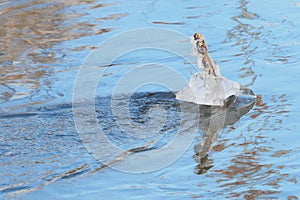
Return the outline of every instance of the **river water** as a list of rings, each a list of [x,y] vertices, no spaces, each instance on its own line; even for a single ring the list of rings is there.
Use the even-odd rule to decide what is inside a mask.
[[[147,1],[110,1],[82,0],[46,2],[48,1],[0,1],[0,197],[4,199],[160,199],[234,198],[241,199],[269,198],[282,199],[298,199],[300,195],[300,141],[298,120],[300,116],[299,92],[300,36],[300,1],[222,1]],[[173,32],[187,37],[175,44],[177,50],[189,56],[191,47],[187,38],[200,31],[205,36],[211,57],[219,64],[223,75],[250,89],[257,95],[256,100],[249,96],[241,97],[219,109],[178,102],[168,86],[151,84],[141,86],[127,102],[124,96],[110,97],[111,92],[127,91],[130,81],[154,80],[172,82],[174,90],[181,89],[194,71],[187,61],[172,53],[143,46],[148,37],[147,32],[152,28],[173,33],[158,43],[175,42]],[[103,71],[101,81],[94,89],[96,96],[93,106],[74,103],[78,74],[84,63],[90,60],[91,52],[102,48],[101,44],[119,34],[120,43],[111,43],[112,51],[102,51],[100,56],[107,55],[133,44],[122,35],[126,31],[143,30],[147,28],[144,34],[137,34],[135,42],[145,48],[120,55]],[[108,139],[120,148],[121,152],[112,151],[111,145],[105,141],[94,139],[94,124],[100,124]],[[95,120],[85,120],[90,107],[94,109]],[[80,132],[87,124],[91,126],[85,137]],[[122,79],[128,72],[133,72],[123,84]],[[88,82],[93,73],[83,79]],[[184,79],[173,78],[178,74]],[[126,108],[129,103],[129,118]],[[169,148],[168,143],[177,144]]]

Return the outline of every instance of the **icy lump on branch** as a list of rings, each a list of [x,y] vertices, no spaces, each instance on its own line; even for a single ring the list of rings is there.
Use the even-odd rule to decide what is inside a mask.
[[[191,40],[193,46],[193,50],[197,56],[198,60],[197,61],[200,72],[195,73],[191,78],[188,86],[176,93],[176,99],[184,101],[191,102],[198,104],[216,106],[223,106],[225,100],[229,97],[233,95],[237,95],[240,90],[240,85],[236,82],[230,80],[224,77],[220,73],[219,67],[209,56],[207,46],[205,42],[204,36],[196,32]]]

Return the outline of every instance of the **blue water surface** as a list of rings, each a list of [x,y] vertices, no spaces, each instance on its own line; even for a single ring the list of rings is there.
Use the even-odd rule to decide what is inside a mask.
[[[300,195],[300,150],[299,105],[300,23],[300,2],[294,0],[280,1],[265,0],[261,1],[232,0],[228,1],[187,1],[183,0],[169,1],[158,0],[104,1],[75,1],[68,2],[56,1],[52,2],[40,1],[1,1],[0,9],[0,105],[0,197],[4,199],[174,199],[211,199],[220,198],[252,199],[259,198],[298,199]],[[218,63],[224,76],[254,91],[257,97],[254,107],[236,122],[224,128],[219,138],[202,164],[197,160],[194,146],[200,142],[198,137],[175,162],[160,169],[146,173],[126,173],[113,168],[103,166],[83,145],[75,126],[72,110],[72,96],[78,70],[91,51],[100,46],[102,42],[127,30],[150,27],[169,29],[190,37],[196,32],[200,32],[205,36],[211,57]],[[96,97],[107,96],[121,77],[128,71],[144,64],[157,63],[176,69],[188,80],[194,69],[181,58],[171,53],[147,49],[122,55],[107,70],[96,90]],[[139,88],[145,92],[165,91],[165,87],[151,86]],[[100,105],[97,109],[99,122],[106,107],[102,105],[100,99]],[[103,122],[109,130],[111,121]],[[131,137],[129,146],[136,147]],[[146,166],[153,163],[142,163]],[[182,43],[189,44],[189,40]],[[136,120],[148,120],[143,118]]]

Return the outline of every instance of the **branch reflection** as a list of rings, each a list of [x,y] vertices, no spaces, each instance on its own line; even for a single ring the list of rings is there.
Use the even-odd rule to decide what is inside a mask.
[[[171,141],[175,134],[195,134],[188,131],[191,130],[198,129],[196,139],[196,144],[193,149],[195,153],[193,157],[198,164],[194,173],[200,174],[204,173],[213,166],[212,162],[209,158],[208,155],[218,140],[221,132],[225,126],[232,125],[236,122],[252,108],[256,100],[254,93],[248,89],[244,89],[241,96],[232,96],[227,99],[224,106],[213,106],[199,105],[188,102],[181,102],[175,99],[174,92],[141,93],[137,93],[132,96],[129,110],[131,119],[136,125],[140,124],[143,128],[146,124],[151,124],[151,120],[149,117],[149,112],[153,107],[158,105],[163,107],[167,116],[163,127],[155,127],[157,126],[161,126],[161,124],[152,124],[151,130],[160,130],[155,135],[155,144],[148,149],[149,156],[151,156],[151,150],[161,149]],[[149,138],[144,138],[140,141],[136,138],[131,137],[119,129],[114,120],[115,117],[111,113],[103,112],[109,106],[109,102],[105,103],[105,99],[99,99],[98,110],[100,111],[98,117],[101,127],[105,130],[105,134],[109,137],[111,141],[118,145],[120,148],[127,149],[142,145],[154,139],[149,134]],[[181,124],[189,124],[187,129],[183,131],[178,131]],[[122,100],[117,100],[120,101],[118,109],[122,109]],[[155,113],[156,117],[161,118],[160,113]],[[183,119],[182,116],[192,116]],[[124,119],[129,117],[124,115],[123,118]],[[143,132],[148,132],[148,130],[143,130]],[[194,119],[196,115],[198,119]],[[126,123],[125,125],[132,126]],[[198,111],[197,115],[194,114]],[[117,117],[122,118],[122,116]]]

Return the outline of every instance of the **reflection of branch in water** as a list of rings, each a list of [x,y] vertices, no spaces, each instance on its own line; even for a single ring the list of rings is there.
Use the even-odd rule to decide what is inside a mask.
[[[128,137],[131,132],[126,133],[121,131],[114,120],[115,116],[107,109],[107,103],[111,102],[108,97],[106,101],[103,97],[96,108],[100,111],[98,116],[99,122],[105,133],[116,146],[117,144],[120,149],[130,149],[124,152],[121,152],[113,156],[109,155],[110,159],[107,159],[105,163],[93,171],[99,171],[113,165],[117,162],[121,161],[118,165],[123,165],[126,157],[133,153],[139,153],[139,151],[146,151],[144,155],[151,156],[152,150],[162,149],[178,134],[188,135],[195,134],[190,132],[193,128],[182,129],[179,133],[178,130],[183,124],[188,127],[194,127],[199,130],[198,133],[205,133],[199,136],[200,143],[195,147],[196,157],[203,158],[208,154],[217,140],[220,132],[224,126],[235,123],[239,118],[251,109],[255,101],[255,97],[252,91],[246,89],[241,91],[241,96],[230,96],[224,103],[224,107],[216,106],[212,106],[198,105],[193,103],[180,101],[176,100],[173,92],[139,93],[133,94],[129,110],[131,120],[142,127],[146,127],[150,122],[147,116],[148,111],[154,106],[162,106],[167,114],[166,121],[160,129],[155,126],[162,126],[156,123],[151,129],[161,130],[154,135],[150,134],[148,138],[140,140],[136,138]],[[125,104],[118,103],[124,101],[116,99],[115,102],[121,110]],[[124,112],[119,112],[121,119],[127,119],[128,115]],[[100,145],[99,149],[103,152],[107,151],[105,145]],[[141,148],[136,149],[131,147],[139,145]],[[197,115],[195,113],[197,109]],[[134,156],[140,156],[136,154]],[[159,117],[160,115],[156,113]]]
[[[213,161],[207,157],[209,156],[207,155],[204,157],[199,157],[198,153],[197,153],[193,156],[194,158],[197,162],[198,163],[199,163],[195,168],[195,173],[199,175],[204,174],[210,169],[213,167]]]
[[[238,135],[239,139],[234,141],[230,140],[224,141],[224,147],[236,148],[234,152],[231,156],[226,166],[221,166],[217,169],[211,170],[213,174],[216,173],[215,177],[220,177],[215,181],[219,183],[222,190],[232,190],[228,197],[230,198],[243,197],[247,199],[255,199],[260,197],[264,198],[269,194],[277,194],[282,192],[279,186],[284,180],[293,183],[298,181],[293,174],[290,173],[286,166],[280,161],[273,161],[274,158],[284,156],[291,152],[290,145],[283,149],[274,145],[275,140],[271,135],[277,131],[281,132],[286,128],[283,122],[283,118],[289,116],[289,106],[285,94],[280,95],[272,95],[269,100],[265,100],[259,95],[255,103],[255,107],[251,112],[249,116],[251,120],[246,129],[251,131],[250,135],[245,135],[242,133]],[[255,186],[248,187],[245,185],[251,181],[258,182],[263,182],[265,187],[259,188]],[[272,134],[267,135],[268,130]],[[246,186],[241,189],[241,186]]]
[[[204,131],[204,135],[201,138],[201,143],[194,146],[195,152],[194,158],[197,163],[199,163],[196,168],[195,173],[202,174],[209,170],[213,166],[212,161],[208,158],[208,154],[213,147],[214,143],[218,140],[220,133],[225,126],[234,124],[237,121],[251,109],[255,103],[255,97],[231,97],[223,107],[214,108],[214,110],[208,121],[204,123],[202,123],[202,127]],[[254,95],[251,90],[244,90],[245,94],[248,93],[248,95]]]

